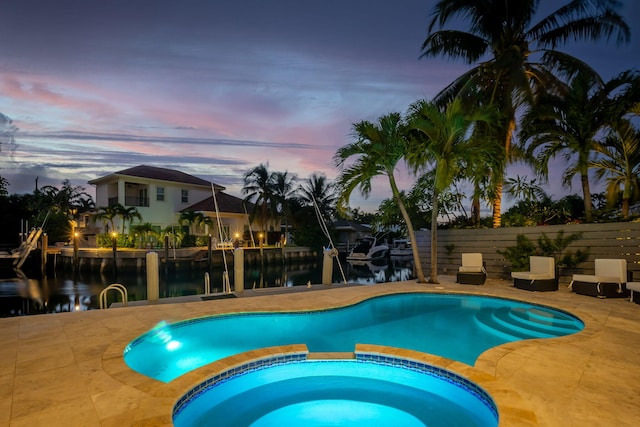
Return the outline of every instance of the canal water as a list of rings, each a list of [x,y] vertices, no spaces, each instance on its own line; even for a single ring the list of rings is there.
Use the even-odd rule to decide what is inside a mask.
[[[99,271],[82,271],[76,272],[64,270],[50,273],[48,277],[38,278],[29,277],[20,272],[0,280],[0,317],[75,311],[95,309],[99,308],[99,295],[104,288],[113,283],[120,283],[127,288],[129,301],[142,300],[147,299],[147,284],[146,273],[127,270],[120,272],[105,271],[102,275]],[[322,261],[295,263],[273,263],[264,267],[256,266],[245,268],[244,281],[244,289],[302,286],[322,283]],[[414,278],[412,259],[396,259],[392,258],[380,262],[355,264],[350,262],[334,260],[332,283],[344,283],[338,262],[342,268],[349,284],[370,284],[408,280]],[[190,267],[186,266],[166,271],[160,268],[159,283],[160,298],[205,294],[205,277],[208,272],[211,293],[222,293],[223,275],[224,268],[216,267],[211,269]],[[109,304],[121,300],[118,292],[109,292],[107,296]],[[229,275],[232,289],[236,289],[233,278],[234,273],[231,268]]]

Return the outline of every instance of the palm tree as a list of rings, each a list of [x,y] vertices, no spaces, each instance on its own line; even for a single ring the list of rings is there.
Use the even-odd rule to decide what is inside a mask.
[[[195,234],[194,227],[201,225],[208,224],[212,224],[211,218],[206,216],[200,211],[184,211],[181,212],[178,220],[180,224],[187,224],[190,234]]]
[[[334,183],[329,181],[323,173],[314,172],[304,181],[300,185],[298,189],[298,195],[302,202],[309,206],[317,205],[324,220],[329,222],[335,213],[335,205],[337,198]]]
[[[630,107],[629,102],[613,94],[625,93],[624,89],[633,83],[634,74],[626,71],[605,84],[596,73],[582,71],[576,74],[570,82],[565,86],[560,94],[548,93],[540,96],[534,107],[523,116],[520,140],[525,144],[528,155],[536,159],[536,168],[543,177],[548,177],[548,162],[559,154],[564,154],[564,160],[568,166],[563,173],[563,185],[570,186],[574,176],[579,174],[582,189],[586,222],[592,222],[593,218],[589,173],[589,169],[592,165],[594,153],[600,145],[599,137],[601,132],[610,122],[623,114]]]
[[[268,217],[269,207],[273,200],[273,196],[272,192],[273,186],[273,174],[268,171],[268,165],[261,164],[245,174],[244,179],[244,186],[241,193],[246,194],[245,201],[253,201],[254,209],[251,216],[254,217],[259,209],[261,214],[261,223],[262,231],[266,233],[266,229]]]
[[[591,69],[585,64],[574,57],[555,49],[566,41],[581,40],[598,40],[615,36],[618,43],[630,40],[630,29],[617,12],[621,3],[615,0],[573,0],[533,25],[532,20],[538,10],[539,0],[438,0],[433,10],[433,18],[428,28],[428,35],[422,45],[422,58],[444,56],[461,59],[476,66],[458,78],[437,95],[436,102],[445,104],[459,94],[471,94],[481,91],[484,95],[482,101],[497,106],[502,116],[496,123],[493,133],[505,148],[502,161],[505,165],[512,158],[511,143],[516,124],[516,112],[520,106],[533,101],[534,95],[542,89],[553,89],[559,81],[553,74],[555,70],[569,75],[580,69]],[[500,227],[503,167],[496,171],[493,222],[495,227]],[[469,31],[442,29],[449,24],[460,26],[461,21],[467,23]]]
[[[96,220],[101,220],[105,222],[110,225],[110,229],[113,233],[115,230],[115,218],[117,218],[118,214],[117,210],[116,210],[115,206],[108,206],[106,207],[99,207],[98,213],[94,216]]]
[[[286,172],[274,172],[272,175],[272,193],[274,202],[272,208],[276,217],[280,216],[284,219],[286,232],[288,233],[290,220],[292,214],[290,206],[290,201],[296,197],[297,187],[295,184],[297,179],[296,175],[293,175]]]
[[[391,113],[379,118],[377,123],[362,121],[353,125],[353,136],[355,141],[338,149],[334,157],[335,164],[341,170],[337,180],[337,186],[340,192],[339,202],[347,202],[354,189],[359,188],[362,195],[366,197],[370,194],[372,178],[381,175],[387,175],[393,196],[401,212],[406,225],[410,241],[416,242],[414,229],[395,179],[394,172],[398,162],[402,159],[407,148],[407,129],[406,124],[399,113]],[[420,283],[426,282],[420,261],[417,244],[413,244],[412,249],[417,278]],[[345,166],[346,161],[353,157],[357,158],[350,166]]]
[[[4,197],[8,196],[8,189],[9,183],[7,179],[6,181],[6,178],[0,176],[0,197]]]
[[[131,207],[127,207],[120,205],[116,205],[118,217],[119,215],[122,219],[122,234],[125,235],[125,224],[127,223],[131,224],[134,219],[139,219],[137,220],[142,221],[142,216],[139,212],[137,208],[132,206]]]
[[[619,120],[612,128],[603,145],[597,145],[597,151],[603,156],[592,162],[591,167],[596,168],[596,177],[601,178],[606,177],[607,184],[606,188],[607,200],[611,206],[621,195],[622,203],[621,215],[625,219],[629,218],[630,202],[640,200],[640,130],[634,128],[629,120]]]
[[[521,199],[527,203],[531,203],[546,197],[545,193],[541,186],[537,183],[535,178],[527,181],[524,177],[518,175],[514,178],[507,178],[505,181],[505,192],[515,199]]]
[[[432,198],[431,237],[431,266],[430,283],[438,283],[437,276],[437,223],[439,210],[438,206],[440,194],[451,186],[456,178],[467,165],[480,161],[488,154],[492,154],[491,150],[496,144],[479,143],[480,139],[470,137],[475,123],[481,121],[486,123],[495,118],[495,114],[486,108],[470,114],[464,110],[461,99],[456,98],[449,104],[444,109],[432,102],[422,101],[416,102],[410,107],[409,116],[409,126],[414,132],[415,139],[406,156],[409,164],[417,170],[422,169],[431,165],[434,170],[434,180]]]

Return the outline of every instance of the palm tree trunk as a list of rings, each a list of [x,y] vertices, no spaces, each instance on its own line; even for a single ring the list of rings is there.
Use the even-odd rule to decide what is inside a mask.
[[[589,223],[593,221],[592,205],[590,188],[588,174],[584,173],[586,174],[581,174],[581,183],[583,192],[585,215],[585,221]]]
[[[631,194],[632,183],[627,174],[627,176],[624,181],[623,195],[622,200],[622,210],[621,212],[624,219],[627,220],[629,219],[629,214]],[[640,102],[639,105],[640,107]]]
[[[501,212],[502,190],[503,184],[502,179],[496,184],[495,197],[493,203],[493,228],[497,228],[501,227]]]
[[[477,181],[474,181],[474,192],[472,198],[471,215],[472,225],[478,228],[480,227],[480,195],[479,197],[480,190]]]
[[[509,119],[506,125],[505,143],[504,160],[503,168],[500,170],[498,178],[496,182],[495,197],[493,204],[493,228],[501,228],[501,204],[503,195],[503,191],[504,172],[510,159],[510,155],[513,135],[516,125],[515,118],[515,114],[513,111],[513,106],[509,105]],[[510,99],[510,97],[506,97],[503,99]]]
[[[411,243],[413,259],[418,283],[425,283],[427,282],[423,271],[420,258],[414,229],[410,218],[400,195],[400,192],[397,186],[394,178],[392,174],[389,174],[389,180],[393,195],[397,203],[407,227],[408,238]]]
[[[437,273],[438,268],[437,259],[437,228],[438,206],[438,198],[439,192],[434,188],[433,194],[432,211],[430,241],[431,239],[431,272],[429,280],[429,283],[438,284]]]

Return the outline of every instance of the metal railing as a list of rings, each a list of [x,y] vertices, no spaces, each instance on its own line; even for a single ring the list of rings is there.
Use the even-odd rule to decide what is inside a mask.
[[[114,290],[120,293],[122,300],[122,304],[125,308],[128,304],[128,293],[126,288],[123,284],[115,283],[111,284],[101,291],[100,296],[99,294],[100,309],[108,308],[107,303],[107,291]]]

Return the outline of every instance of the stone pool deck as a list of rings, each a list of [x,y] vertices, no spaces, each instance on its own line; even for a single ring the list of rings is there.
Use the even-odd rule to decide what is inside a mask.
[[[574,294],[562,286],[558,292],[533,293],[516,289],[508,281],[490,280],[483,286],[455,284],[453,276],[440,276],[441,285],[419,284],[414,281],[362,286],[300,287],[291,292],[283,289],[247,291],[244,297],[196,302],[185,302],[0,319],[0,426],[152,426],[171,425],[171,408],[184,391],[204,376],[238,362],[233,360],[223,361],[202,368],[166,384],[149,379],[129,369],[124,363],[121,354],[128,342],[163,320],[170,322],[218,313],[245,311],[309,310],[348,305],[373,296],[397,292],[460,292],[512,298],[548,305],[573,312],[586,323],[584,331],[567,337],[510,343],[484,352],[473,367],[441,358],[393,349],[387,351],[421,358],[446,367],[481,383],[497,401],[501,415],[501,426],[543,426],[548,427],[587,426],[636,426],[640,417],[640,306],[625,299],[600,299]]]

